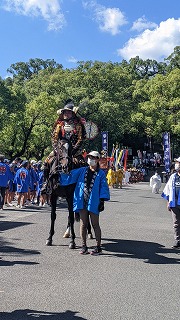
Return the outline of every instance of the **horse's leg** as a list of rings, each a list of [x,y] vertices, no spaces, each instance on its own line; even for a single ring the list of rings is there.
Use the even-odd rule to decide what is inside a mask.
[[[69,216],[69,218],[68,216],[70,222],[71,236],[71,240],[69,246],[70,249],[75,249],[75,240],[74,223],[74,219],[73,202],[73,192],[70,192],[69,196],[66,199],[68,204]]]
[[[65,238],[69,238],[70,236],[70,217],[68,214],[68,221],[67,228],[63,236]]]
[[[50,229],[49,236],[46,242],[46,245],[51,246],[52,244],[52,238],[54,234],[54,226],[56,218],[56,210],[57,196],[56,194],[52,192],[51,197],[51,227]]]

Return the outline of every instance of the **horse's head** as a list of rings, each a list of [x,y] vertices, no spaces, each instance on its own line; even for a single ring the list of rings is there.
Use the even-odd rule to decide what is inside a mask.
[[[72,153],[72,146],[69,140],[65,139],[61,139],[63,140],[59,140],[58,143],[56,150],[56,160],[57,171],[60,172],[67,173],[71,170],[72,160],[71,151]]]

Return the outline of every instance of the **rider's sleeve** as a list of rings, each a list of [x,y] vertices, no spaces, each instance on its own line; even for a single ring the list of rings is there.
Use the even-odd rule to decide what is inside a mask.
[[[83,141],[83,124],[78,123],[76,126],[77,136],[78,137],[77,141],[73,147],[73,153],[72,151],[73,155],[81,146]]]
[[[60,138],[61,130],[61,124],[57,124],[53,132],[52,133],[52,145],[54,150],[56,148],[58,143],[58,139]]]

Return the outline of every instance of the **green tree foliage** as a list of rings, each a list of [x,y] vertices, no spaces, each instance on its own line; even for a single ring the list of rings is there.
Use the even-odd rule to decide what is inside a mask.
[[[31,79],[33,75],[38,74],[40,70],[48,69],[49,71],[53,71],[53,69],[58,68],[62,68],[62,65],[57,63],[56,63],[54,59],[49,59],[45,60],[37,58],[35,59],[30,59],[29,62],[18,62],[10,66],[7,71],[12,74],[14,78],[18,79],[20,81]]]
[[[180,89],[180,69],[175,69],[165,76],[157,74],[153,79],[136,81],[135,85],[133,95],[137,102],[136,111],[132,114],[131,118],[134,125],[133,127],[138,131],[140,130],[145,132],[147,136],[153,137],[157,140],[161,141],[162,137],[162,133],[168,131],[174,137],[180,137],[180,99],[179,95]]]
[[[138,148],[144,147],[142,142],[152,137],[161,143],[163,131],[169,131],[177,148],[180,135],[180,107],[179,88],[180,78],[179,63],[180,55],[178,46],[167,59],[167,63],[148,59],[144,61],[138,57],[132,59],[128,62],[124,60],[120,63],[94,61],[80,61],[76,69],[64,69],[53,60],[31,59],[27,63],[21,62],[12,65],[8,71],[12,74],[13,78],[0,79],[0,125],[1,129],[0,144],[0,152],[5,153],[7,157],[12,159],[18,156],[39,159],[43,158],[51,151],[51,132],[53,124],[57,116],[57,110],[63,108],[65,100],[70,97],[74,100],[76,106],[79,106],[79,114],[87,120],[95,122],[99,128],[99,132],[104,131],[109,131],[109,149],[111,150],[113,143],[120,143]],[[93,141],[84,143],[87,149],[94,148],[101,149],[101,135]]]

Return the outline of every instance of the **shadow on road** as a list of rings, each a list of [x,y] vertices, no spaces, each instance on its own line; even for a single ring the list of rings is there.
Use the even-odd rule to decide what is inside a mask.
[[[12,254],[17,257],[22,256],[27,256],[40,254],[40,251],[35,250],[31,250],[23,249],[12,246],[13,245],[9,242],[5,241],[3,237],[0,237],[0,253],[2,256],[0,259],[0,266],[12,266],[16,264],[31,265],[38,264],[37,262],[23,261],[17,261],[19,260],[11,261],[3,260],[3,257],[10,255],[12,256]]]
[[[110,253],[109,256],[117,257],[122,258],[141,259],[142,260],[146,263],[153,264],[179,264],[180,262],[180,258],[173,258],[165,256],[165,254],[176,253],[180,253],[180,251],[174,249],[166,248],[162,245],[158,243],[149,242],[132,240],[110,239],[106,239],[104,238],[101,240],[108,241],[108,243],[103,244],[103,248],[108,252]]]
[[[47,319],[48,320],[88,320],[86,319],[75,315],[79,312],[76,312],[68,310],[64,312],[57,313],[38,311],[27,309],[23,310],[16,310],[12,312],[0,312],[0,319],[3,320],[32,320],[36,319],[43,320]]]
[[[19,227],[23,227],[22,226],[31,224],[33,224],[28,222],[24,222],[8,221],[4,221],[0,222],[0,232],[3,231]]]

